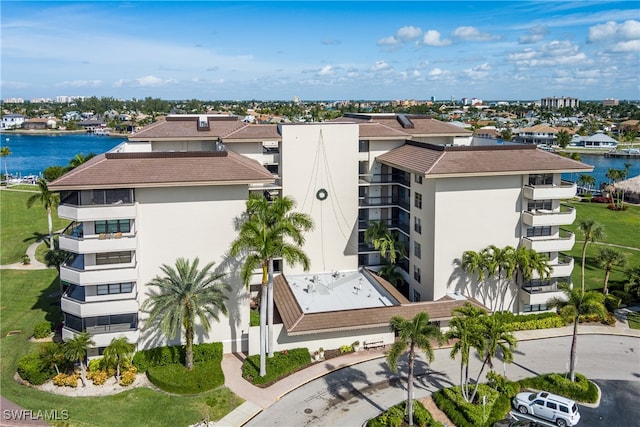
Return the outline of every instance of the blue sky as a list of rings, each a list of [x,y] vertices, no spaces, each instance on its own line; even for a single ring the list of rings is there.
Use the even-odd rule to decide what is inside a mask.
[[[253,2],[237,1],[225,2],[203,1],[55,2],[1,1],[1,97],[37,98],[64,95],[106,96],[125,99],[155,97],[166,99],[237,100],[289,100],[296,96],[303,100],[390,99],[459,99],[463,97],[496,100],[538,99],[549,96],[569,96],[584,99],[640,99],[640,7],[637,1],[618,2],[600,1],[459,1]]]

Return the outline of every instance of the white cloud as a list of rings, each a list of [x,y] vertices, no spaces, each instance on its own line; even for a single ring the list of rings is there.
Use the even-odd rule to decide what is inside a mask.
[[[335,73],[334,68],[330,65],[325,65],[318,71],[318,75],[321,76],[327,76],[334,75]]]
[[[438,31],[434,30],[428,30],[424,35],[422,41],[423,44],[431,46],[446,46],[451,44],[451,41],[447,39],[441,39],[441,35]]]
[[[101,86],[103,82],[100,80],[75,80],[71,81],[64,81],[56,84],[56,86],[62,87],[89,88],[95,88]]]
[[[501,36],[495,36],[488,33],[483,33],[475,27],[471,26],[463,26],[456,28],[452,34],[452,36],[463,40],[472,41],[486,41],[499,40]]]
[[[545,36],[548,32],[548,28],[544,25],[537,25],[536,27],[530,28],[526,34],[521,36],[517,41],[521,44],[531,44],[536,43],[543,40]]]
[[[377,45],[379,46],[388,47],[392,47],[396,46],[401,43],[394,37],[396,36],[389,36],[378,40]]]
[[[395,36],[397,40],[405,41],[409,41],[418,39],[422,34],[421,28],[412,26],[404,26],[397,31]]]
[[[611,47],[611,51],[616,52],[640,52],[640,40],[632,40],[628,41],[622,41],[615,44]]]
[[[154,76],[150,75],[139,78],[135,79],[135,83],[140,86],[150,87],[154,87],[163,86],[176,81],[170,79],[164,80]]]
[[[550,66],[573,65],[575,66],[587,64],[591,62],[583,52],[580,52],[579,47],[568,41],[557,41],[557,40],[540,46],[537,50],[529,48],[521,52],[509,54],[507,59],[520,67],[537,67]]]
[[[640,21],[632,20],[628,20],[621,24],[612,21],[594,26],[589,28],[588,42],[594,42],[606,40],[640,40]]]
[[[376,62],[370,69],[370,71],[376,72],[390,69],[390,65],[384,61],[380,60],[382,61],[376,61]]]
[[[488,77],[491,67],[488,63],[484,63],[470,69],[465,69],[464,72],[469,78],[476,79],[484,79]]]

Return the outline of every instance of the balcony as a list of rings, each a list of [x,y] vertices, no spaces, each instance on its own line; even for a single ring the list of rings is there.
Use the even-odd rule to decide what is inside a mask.
[[[574,261],[573,257],[569,256],[563,256],[554,264],[550,264],[550,267],[553,269],[551,273],[551,277],[557,278],[558,277],[570,277],[574,267]],[[539,279],[540,275],[535,271],[533,271],[532,279]]]
[[[555,211],[547,209],[537,209],[530,211],[524,211],[522,214],[522,220],[524,224],[534,227],[568,225],[573,223],[576,218],[576,210],[572,207],[562,205],[559,211]]]
[[[382,197],[359,197],[359,207],[400,207],[406,210],[410,210],[410,202],[408,199],[395,196],[386,196]]]
[[[80,222],[110,219],[128,219],[136,217],[136,206],[133,204],[115,203],[108,205],[86,205],[82,206],[70,205],[60,205],[58,208],[58,213],[59,217],[69,219]]]
[[[112,313],[120,311],[133,312],[137,312],[139,308],[139,304],[135,298],[136,293],[126,294],[134,299],[112,299],[103,301],[83,302],[68,298],[66,294],[61,298],[61,310],[65,313],[71,314],[78,317],[87,317],[106,316]],[[105,295],[106,299],[114,296],[112,295]]]
[[[533,250],[540,253],[570,251],[573,247],[575,243],[575,235],[572,233],[567,231],[561,230],[558,237],[549,236],[533,237],[522,237],[522,243],[525,248]]]
[[[396,229],[408,235],[410,231],[410,225],[406,222],[395,219],[388,219],[384,220],[358,220],[358,229],[364,231],[369,227],[370,222],[377,222],[382,221],[386,225],[388,229],[392,230]]]
[[[521,288],[520,297],[521,301],[525,304],[531,305],[546,304],[551,299],[557,297],[561,298],[564,294],[559,288],[557,282],[544,286],[530,286],[526,285]]]
[[[560,185],[524,185],[523,192],[524,197],[530,200],[548,200],[569,199],[575,196],[577,189],[576,183],[566,181],[562,181]]]
[[[60,279],[67,282],[84,286],[96,284],[112,283],[137,282],[137,266],[135,258],[130,263],[95,265],[85,265],[84,256],[80,255],[79,256],[71,257],[60,267]]]
[[[112,339],[115,338],[125,337],[131,343],[137,343],[139,338],[140,334],[139,330],[135,329],[136,330],[118,331],[114,331],[92,335],[92,339],[95,343],[95,347],[106,347],[110,344]],[[62,333],[62,339],[66,341],[73,338],[78,332],[63,326]]]
[[[405,186],[409,188],[411,184],[410,175],[405,173],[391,173],[389,174],[360,174],[359,177],[360,181],[366,183],[370,183],[381,184],[385,183],[394,184],[399,184]]]
[[[60,249],[79,254],[122,251],[135,251],[137,247],[137,238],[135,233],[104,233],[92,235],[84,235],[81,237],[76,237],[63,233],[60,237],[59,241],[60,245]]]

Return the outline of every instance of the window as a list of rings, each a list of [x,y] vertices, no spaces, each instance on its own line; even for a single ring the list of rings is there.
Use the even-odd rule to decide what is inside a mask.
[[[568,407],[562,405],[561,404],[559,408],[561,412],[565,413],[569,413]]]
[[[424,183],[423,182],[423,177],[420,175],[416,174],[415,173],[414,178],[415,183],[420,184]]]
[[[547,402],[546,406],[551,409],[556,410],[557,408],[557,404],[553,402]]]
[[[415,204],[414,202],[415,207],[419,208],[420,210],[422,207],[422,196],[421,194],[416,192],[415,195]]]
[[[269,172],[275,175],[277,175],[278,174],[279,166],[278,164],[266,164],[265,167]]]
[[[91,204],[96,204],[100,205],[107,204],[112,204],[131,203],[134,201],[133,196],[133,191],[129,189],[109,189],[107,190],[93,190],[91,193]]]
[[[276,273],[281,273],[282,271],[282,259],[274,259],[273,262],[273,272]]]
[[[97,295],[119,294],[126,293],[131,293],[133,288],[133,282],[127,282],[125,283],[117,283],[111,284],[97,285]]]
[[[531,174],[533,175],[529,175],[529,185],[552,185],[553,183],[553,174]]]
[[[546,304],[542,304],[532,305],[525,304],[523,310],[523,312],[534,312],[545,311],[548,309],[547,308]]]
[[[359,161],[358,163],[359,171],[359,175],[367,175],[369,172],[369,162],[367,161]]]
[[[422,229],[421,226],[421,219],[418,217],[414,216],[414,229],[417,233],[421,234]]]
[[[103,220],[95,221],[95,234],[108,233],[114,233],[119,232],[126,233],[130,232],[130,220],[126,219],[122,219],[118,220]]]
[[[419,259],[421,258],[421,246],[418,242],[414,242],[414,256]]]
[[[119,264],[123,264],[132,262],[132,255],[130,251],[122,251],[118,252],[98,253],[96,255],[96,265]]]
[[[413,290],[413,302],[417,302],[421,301],[421,295],[417,290]]]
[[[535,209],[544,209],[551,210],[552,208],[552,201],[550,200],[529,200],[527,206],[527,210],[531,211]]]
[[[367,140],[359,140],[359,152],[369,152],[369,141]]]
[[[533,402],[537,405],[545,407],[544,406],[544,400],[540,399],[536,400]]]
[[[420,268],[414,265],[414,270],[413,274],[414,280],[415,280],[420,283],[421,281],[421,273]]]
[[[527,237],[534,237],[551,236],[551,226],[544,226],[542,227],[528,227],[527,230]]]
[[[67,297],[76,300],[81,301],[85,301],[85,288],[82,286],[77,285],[73,284],[70,284],[65,293]]]

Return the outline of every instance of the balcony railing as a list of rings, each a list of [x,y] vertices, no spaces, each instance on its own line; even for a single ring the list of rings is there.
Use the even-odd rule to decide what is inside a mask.
[[[536,227],[558,225],[568,225],[573,223],[576,218],[576,212],[574,208],[569,206],[561,205],[560,210],[540,209],[535,209],[523,212],[522,216],[523,222],[527,225]]]
[[[402,208],[406,210],[410,210],[410,200],[405,198],[401,198],[396,196],[385,196],[383,197],[363,197],[359,198],[359,203],[360,207],[368,207],[391,206],[397,206]]]
[[[575,235],[568,231],[560,230],[559,236],[522,237],[522,243],[525,248],[534,250],[537,252],[551,252],[570,251],[573,247],[575,243]]]
[[[576,195],[577,186],[574,182],[562,181],[559,186],[555,184],[547,185],[524,185],[523,192],[524,197],[530,200],[548,200],[569,199]]]
[[[410,185],[410,177],[404,174],[394,173],[388,174],[363,174],[359,175],[360,179],[370,183],[394,183],[403,185],[409,187]]]
[[[371,222],[378,222],[382,221],[389,229],[397,229],[407,234],[409,233],[410,229],[410,225],[406,222],[394,219],[388,219],[384,220],[358,220],[358,226],[359,230],[366,230]]]

